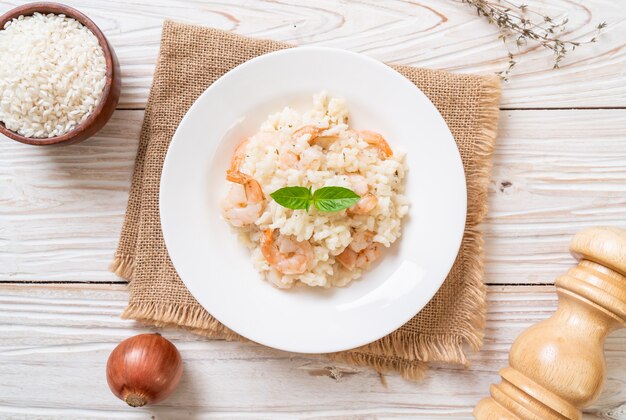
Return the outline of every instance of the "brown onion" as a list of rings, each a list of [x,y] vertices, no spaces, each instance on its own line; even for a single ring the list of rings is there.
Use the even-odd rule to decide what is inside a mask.
[[[180,381],[183,369],[181,356],[175,346],[168,340],[156,334],[141,334],[122,341],[111,353],[107,363],[106,372],[108,385],[114,394],[131,406],[138,407],[164,400],[172,393]]]

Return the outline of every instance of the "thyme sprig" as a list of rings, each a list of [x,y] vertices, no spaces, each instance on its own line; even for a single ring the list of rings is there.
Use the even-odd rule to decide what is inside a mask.
[[[517,5],[507,0],[461,0],[462,2],[474,7],[478,15],[486,18],[488,22],[497,26],[500,33],[498,38],[502,40],[507,50],[508,56],[508,65],[506,69],[496,73],[506,80],[517,63],[516,56],[509,48],[509,41],[514,41],[518,48],[529,43],[535,43],[548,50],[552,51],[554,56],[553,69],[559,68],[561,62],[569,52],[573,51],[579,46],[596,42],[599,35],[606,26],[606,21],[598,24],[590,38],[583,40],[573,40],[563,39],[568,21],[567,17],[557,19],[531,10],[528,5],[524,4]]]

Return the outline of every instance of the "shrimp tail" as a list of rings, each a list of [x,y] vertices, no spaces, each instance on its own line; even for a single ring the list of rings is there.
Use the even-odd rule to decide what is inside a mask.
[[[235,150],[232,157],[231,162],[230,171],[237,172],[239,171],[242,164],[245,158],[245,149],[249,141],[249,138],[238,145]]]
[[[226,178],[228,181],[243,185],[246,197],[250,202],[257,203],[262,201],[265,197],[263,193],[261,185],[253,178],[251,176],[238,171],[234,171],[229,169],[226,173]]]
[[[319,136],[322,131],[323,130],[319,128],[311,125],[301,127],[293,132],[292,137],[294,140],[297,139],[306,134],[310,135],[309,143],[311,143]]]
[[[376,196],[372,193],[368,193],[363,195],[358,202],[347,210],[347,213],[351,215],[356,215],[365,214],[373,210],[377,206],[378,200]]]
[[[380,152],[384,158],[388,158],[392,156],[393,152],[389,145],[383,136],[377,133],[370,131],[366,130],[362,130],[357,132],[362,139],[362,140],[374,147],[378,148]]]
[[[273,229],[269,228],[264,230],[260,239],[261,249],[263,255],[271,266],[277,264],[277,251],[274,245],[274,234]]]
[[[226,178],[228,181],[244,185],[247,176],[241,172],[230,169],[226,171]]]
[[[261,251],[267,262],[279,272],[288,275],[301,274],[305,272],[310,262],[314,257],[313,251],[309,242],[306,241],[300,242],[280,236],[275,240],[273,230],[269,228],[264,230],[260,240],[261,246]],[[280,248],[286,246],[287,249],[281,252]]]
[[[261,242],[262,246],[267,246],[272,244],[273,242],[273,230],[270,228],[268,228],[263,231],[263,234],[261,238]]]

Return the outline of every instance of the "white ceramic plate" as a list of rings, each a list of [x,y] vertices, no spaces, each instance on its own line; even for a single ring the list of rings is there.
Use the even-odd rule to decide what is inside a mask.
[[[160,213],[165,242],[174,266],[191,293],[208,312],[237,333],[261,344],[288,351],[311,353],[335,352],[356,347],[383,337],[406,322],[425,306],[439,288],[450,269],[458,251],[465,223],[466,205],[465,177],[459,153],[449,129],[436,109],[423,93],[404,77],[384,64],[356,53],[319,47],[301,47],[268,54],[249,61],[227,73],[204,92],[189,110],[175,133],[166,157],[160,185]],[[317,289],[303,286],[281,291],[268,284],[253,268],[248,251],[221,217],[219,204],[226,191],[225,173],[235,146],[256,131],[267,115],[287,105],[302,109],[312,107],[312,95],[322,90],[345,99],[349,107],[352,127],[381,132],[393,148],[406,150],[408,169],[406,194],[411,200],[410,215],[404,219],[403,235],[383,256],[379,264],[345,288]]]

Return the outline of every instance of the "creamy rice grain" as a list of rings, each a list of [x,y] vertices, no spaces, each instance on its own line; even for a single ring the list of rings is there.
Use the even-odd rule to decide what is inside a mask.
[[[402,218],[408,214],[409,202],[403,193],[406,168],[403,151],[395,149],[392,156],[381,158],[380,151],[361,139],[359,134],[348,126],[348,108],[344,100],[321,93],[314,96],[313,109],[300,113],[290,107],[269,116],[256,134],[250,137],[245,145],[245,154],[240,170],[258,182],[266,197],[264,209],[253,224],[235,227],[240,238],[250,249],[254,266],[272,285],[288,289],[299,282],[310,286],[321,287],[345,286],[362,275],[369,266],[346,269],[337,259],[356,238],[370,235],[371,245],[387,248],[401,236]],[[309,211],[287,209],[268,197],[272,192],[287,186],[302,186],[316,190],[326,186],[335,186],[363,190],[360,194],[373,193],[377,198],[377,205],[365,214],[350,214],[344,210],[330,213],[321,212],[312,207]],[[271,230],[300,243],[307,242],[312,249],[312,256],[306,270],[298,274],[281,274],[271,267],[261,250],[260,232]],[[319,140],[322,145],[310,141],[309,135],[295,136],[297,129],[304,126],[312,126],[322,130]],[[284,151],[287,158],[291,152],[298,160],[285,164],[281,163]]]

